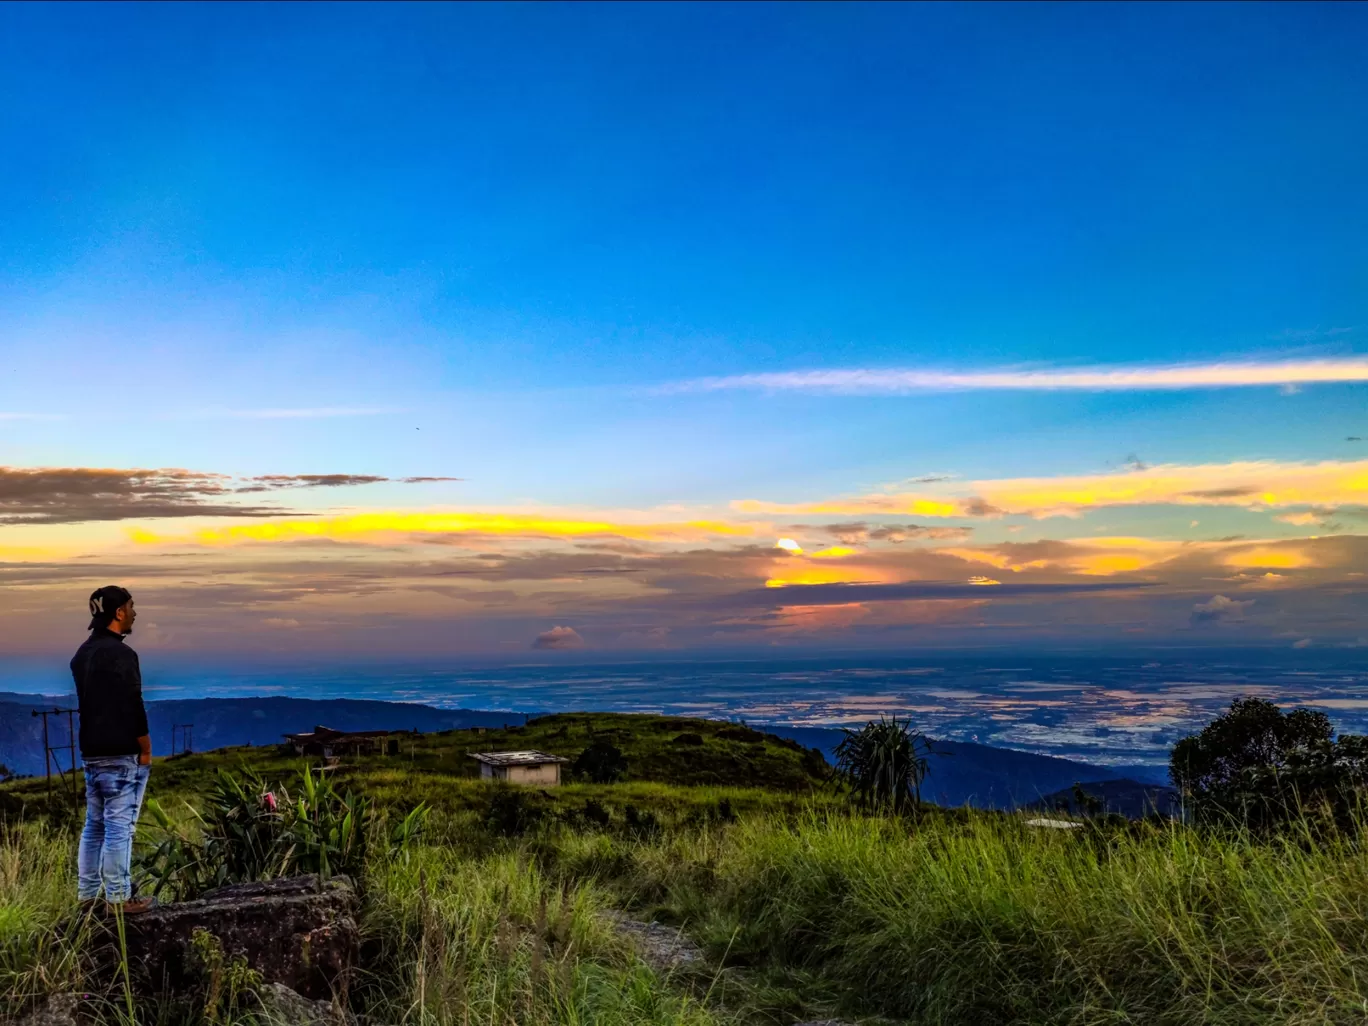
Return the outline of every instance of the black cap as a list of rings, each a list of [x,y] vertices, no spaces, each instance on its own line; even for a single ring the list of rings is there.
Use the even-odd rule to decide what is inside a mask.
[[[88,629],[107,626],[113,619],[118,609],[132,599],[131,593],[122,587],[110,585],[98,589],[91,594],[89,601],[89,609],[92,617]]]

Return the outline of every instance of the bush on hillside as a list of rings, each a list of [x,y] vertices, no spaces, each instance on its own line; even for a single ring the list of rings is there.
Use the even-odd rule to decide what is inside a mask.
[[[591,798],[586,800],[581,815],[582,819],[587,823],[593,824],[599,827],[608,827],[611,822],[611,814],[601,802]]]
[[[598,739],[581,752],[572,766],[572,771],[575,775],[588,779],[591,783],[603,784],[616,782],[626,775],[628,763],[621,750],[608,741]]]
[[[1170,775],[1197,818],[1211,822],[1234,822],[1260,831],[1302,821],[1305,813],[1328,816],[1342,829],[1352,829],[1360,819],[1355,814],[1368,781],[1368,738],[1355,735],[1336,736],[1326,714],[1302,708],[1284,714],[1275,704],[1255,697],[1234,700],[1230,709],[1200,731],[1177,742],[1171,754]]]
[[[626,831],[632,836],[640,840],[649,839],[660,833],[660,821],[654,812],[650,810],[639,810],[634,804],[628,804],[623,808]]]
[[[530,793],[519,786],[496,782],[491,789],[488,811],[486,815],[486,825],[493,834],[504,837],[520,837],[536,827],[544,818],[546,810],[532,799]]]
[[[804,749],[800,762],[800,766],[807,775],[820,780],[828,779],[831,775],[832,768],[819,748]]]
[[[866,809],[899,812],[914,810],[920,805],[920,786],[929,768],[928,757],[933,751],[928,738],[911,727],[910,722],[894,718],[868,722],[861,730],[844,729],[845,736],[835,749],[837,778],[847,785],[858,803]]]
[[[720,739],[755,744],[763,743],[765,739],[765,734],[743,725],[736,725],[722,728],[717,731],[716,736]]]

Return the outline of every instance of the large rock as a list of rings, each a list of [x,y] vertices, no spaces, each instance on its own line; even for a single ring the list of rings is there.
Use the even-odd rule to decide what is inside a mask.
[[[81,1002],[80,994],[62,992],[50,995],[44,1004],[19,1020],[17,1026],[79,1026],[78,1009]],[[0,1013],[0,1023],[8,1022],[4,1016]]]
[[[196,900],[169,904],[125,920],[130,961],[143,985],[154,991],[187,989],[202,978],[202,964],[192,948],[192,936],[201,928],[219,939],[226,961],[239,954],[269,983],[279,983],[311,999],[329,998],[336,990],[345,990],[349,971],[355,963],[359,945],[356,894],[349,880],[340,876],[321,883],[315,875],[222,887]]]
[[[281,983],[276,982],[263,985],[258,994],[258,1019],[271,1026],[345,1026],[346,1018],[335,1010],[331,1002],[306,998]]]

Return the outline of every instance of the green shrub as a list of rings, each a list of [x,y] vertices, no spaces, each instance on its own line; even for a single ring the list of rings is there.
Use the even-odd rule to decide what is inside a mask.
[[[488,828],[493,834],[503,837],[520,837],[536,827],[544,818],[545,810],[533,800],[529,792],[516,785],[497,783],[490,786],[489,804],[485,821]]]
[[[836,776],[847,785],[859,804],[865,809],[901,812],[916,808],[920,802],[920,786],[928,770],[928,756],[933,751],[927,738],[896,717],[890,719],[880,718],[877,722],[871,721],[859,730],[845,729],[843,738],[834,751],[837,757]]]
[[[1199,732],[1179,740],[1170,756],[1170,776],[1199,820],[1263,831],[1287,827],[1308,828],[1319,834],[1329,825],[1340,831],[1355,827],[1368,778],[1368,736],[1342,735],[1337,738],[1326,714],[1301,707],[1285,714],[1277,705],[1259,698],[1241,698]]]
[[[628,763],[620,749],[606,740],[598,739],[581,752],[572,766],[572,771],[575,775],[597,784],[611,783],[621,779],[626,775]]]
[[[180,830],[156,799],[147,799],[147,808],[160,839],[136,859],[135,872],[150,883],[151,894],[178,899],[194,896],[209,887],[306,873],[358,875],[365,861],[370,838],[372,813],[370,801],[349,791],[339,794],[328,774],[302,770],[294,796],[282,784],[268,790],[260,777],[248,769],[240,776],[220,769],[201,811],[195,810],[201,830],[197,838]],[[421,835],[428,810],[421,804],[401,819],[388,840],[393,851],[409,846]]]

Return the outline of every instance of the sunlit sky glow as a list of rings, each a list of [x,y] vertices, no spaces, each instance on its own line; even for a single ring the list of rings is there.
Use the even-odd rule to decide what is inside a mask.
[[[1368,7],[1349,5],[16,6],[0,8],[0,566],[1,652],[69,649],[92,587],[123,582],[140,604],[139,647],[154,650],[486,655],[856,649],[1273,646],[1291,652],[1368,644],[1368,62]]]

